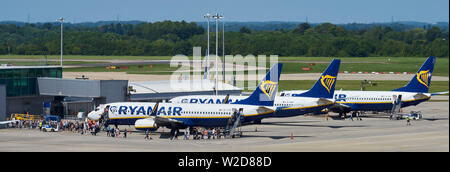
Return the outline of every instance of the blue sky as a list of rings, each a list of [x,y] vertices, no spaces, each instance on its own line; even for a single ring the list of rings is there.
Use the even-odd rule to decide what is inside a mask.
[[[428,22],[449,21],[449,0],[334,0],[239,0],[144,0],[7,0],[0,4],[0,21],[13,20],[26,22],[30,15],[30,22],[52,22],[61,16],[65,17],[68,22],[93,22],[103,20],[129,20],[156,21],[169,20],[204,21],[203,14],[207,12],[214,13],[218,12],[225,16],[225,21],[305,21],[306,16],[311,23],[329,22],[337,24],[356,22],[361,23],[384,22],[390,22],[392,17],[397,21],[413,21]]]

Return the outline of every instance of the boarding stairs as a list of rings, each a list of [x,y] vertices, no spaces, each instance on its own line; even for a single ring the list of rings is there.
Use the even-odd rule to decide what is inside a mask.
[[[391,118],[393,117],[397,119],[401,118],[400,110],[401,110],[402,99],[402,95],[398,95],[398,98],[393,100],[393,106],[391,112]]]
[[[241,115],[242,115],[240,111],[239,112],[232,116],[232,118],[230,118],[227,125],[225,129],[226,132],[227,130],[228,136],[234,137],[235,132],[237,127],[239,127],[241,123]]]

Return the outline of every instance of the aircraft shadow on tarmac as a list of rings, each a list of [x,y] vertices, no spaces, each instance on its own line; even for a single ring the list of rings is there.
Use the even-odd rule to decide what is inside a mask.
[[[433,118],[422,118],[422,120],[431,121],[445,120],[449,120],[449,118],[435,118],[431,117]],[[380,115],[378,116],[364,116],[364,118],[380,118],[389,119],[389,116],[384,115]],[[338,119],[337,117],[336,119]]]
[[[449,120],[449,118],[422,118],[423,120],[432,121],[445,120]]]
[[[274,140],[285,139],[292,137],[290,136],[272,136],[256,135],[249,135],[244,133],[241,137],[242,138],[270,138]],[[312,137],[314,136],[291,136],[294,138],[305,138]]]
[[[363,127],[368,127],[364,125],[353,125],[349,126],[335,125],[314,125],[300,124],[296,124],[294,123],[299,123],[294,121],[292,122],[262,122],[261,125],[269,125],[284,126],[288,126],[305,127],[324,127],[336,129],[341,128],[346,128]]]

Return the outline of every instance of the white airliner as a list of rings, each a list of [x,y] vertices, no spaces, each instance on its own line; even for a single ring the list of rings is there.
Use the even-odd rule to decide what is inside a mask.
[[[311,89],[304,93],[300,96],[296,97],[284,97],[276,96],[274,106],[276,106],[276,112],[269,117],[288,117],[302,115],[308,113],[317,113],[324,109],[333,105],[334,104],[333,97],[334,89],[339,69],[340,63],[340,59],[334,59],[330,64]],[[182,96],[173,98],[168,102],[177,103],[205,104],[222,104],[225,96],[215,95],[194,95],[192,96]],[[246,98],[245,96],[229,96],[229,102],[234,102]],[[260,123],[262,121],[255,121],[256,123]]]
[[[329,108],[331,111],[339,113],[340,116],[345,115],[350,112],[356,113],[360,111],[390,111],[395,105],[395,101],[401,100],[401,107],[405,107],[419,104],[420,103],[429,100],[432,95],[444,94],[449,92],[435,93],[427,93],[430,86],[432,74],[435,62],[435,57],[429,57],[411,80],[406,86],[390,91],[335,91],[334,96],[336,103],[335,105]],[[282,91],[279,96],[292,97],[302,96],[301,95],[304,91],[298,90],[300,91]]]
[[[235,112],[240,111],[242,124],[248,124],[259,120],[268,116],[276,110],[274,106],[274,100],[278,87],[278,82],[282,66],[282,64],[275,64],[267,74],[264,80],[248,98],[229,104],[223,104],[219,105],[215,104],[202,105],[198,104],[159,103],[137,102],[122,102],[106,104],[99,107],[88,114],[88,118],[94,120],[104,119],[108,124],[119,125],[134,125],[138,129],[144,129],[155,130],[160,126],[164,126],[173,129],[181,129],[189,127],[225,127]]]

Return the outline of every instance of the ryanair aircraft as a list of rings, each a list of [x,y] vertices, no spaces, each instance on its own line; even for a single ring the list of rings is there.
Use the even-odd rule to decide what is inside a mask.
[[[429,57],[411,80],[406,86],[390,91],[335,91],[334,97],[336,104],[329,108],[331,111],[339,113],[341,116],[351,112],[355,113],[359,111],[385,111],[392,110],[395,105],[398,104],[402,107],[412,106],[428,100],[434,95],[441,94],[441,93],[430,94],[428,91],[431,83],[431,79],[434,66],[436,60],[435,57]],[[298,97],[304,95],[303,91],[284,91],[279,95],[287,97]],[[395,103],[400,102],[402,103]]]
[[[333,97],[335,86],[340,64],[340,59],[334,59],[327,68],[324,72],[319,78],[311,89],[295,97],[284,97],[276,96],[274,104],[276,107],[276,112],[271,114],[270,117],[288,117],[302,115],[308,113],[317,113],[324,109],[333,105],[334,104]],[[207,104],[222,104],[224,101],[224,96],[208,95],[195,95],[193,96],[184,96],[176,97],[170,100],[170,102],[175,103]],[[229,96],[228,102],[235,102],[245,98],[245,96]],[[255,123],[259,123],[262,121],[255,121]],[[263,86],[264,82],[260,85]]]
[[[207,104],[203,105],[191,104],[167,103],[131,102],[122,102],[106,104],[99,107],[88,114],[88,118],[92,120],[104,119],[108,124],[119,125],[135,125],[136,129],[144,129],[155,130],[160,126],[164,126],[173,129],[181,129],[189,127],[226,127],[229,123],[229,119],[239,111],[241,124],[248,124],[266,117],[273,113],[275,109],[273,106],[275,97],[278,87],[278,82],[281,72],[282,64],[275,64],[267,74],[263,81],[251,95],[245,99],[240,100],[230,104]]]

